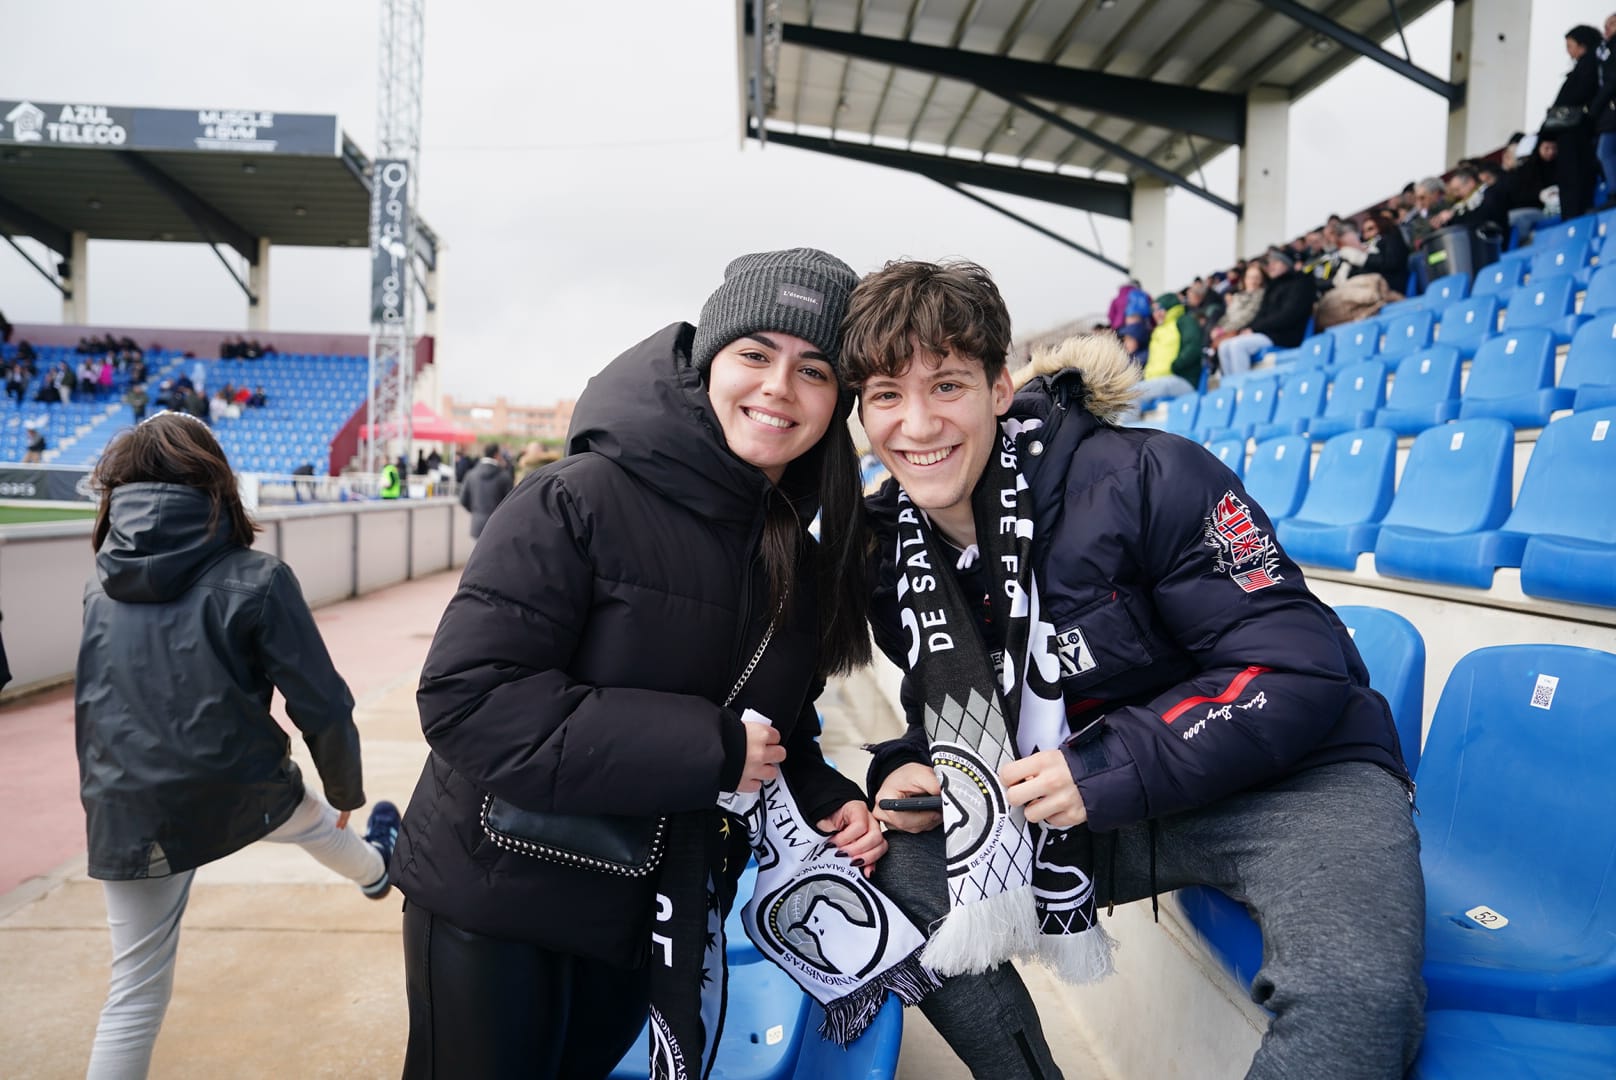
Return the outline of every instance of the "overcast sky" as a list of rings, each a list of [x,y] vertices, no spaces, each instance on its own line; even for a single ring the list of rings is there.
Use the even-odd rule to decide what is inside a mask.
[[[619,352],[669,321],[694,318],[730,256],[798,244],[830,249],[863,273],[894,257],[970,256],[993,271],[1010,303],[1018,334],[1037,331],[1104,307],[1121,279],[1115,272],[920,177],[783,148],[738,145],[734,3],[729,0],[617,0],[613,3],[431,2],[427,4],[421,210],[444,241],[441,370],[445,392],[537,402],[577,395],[590,374]],[[287,0],[264,6],[181,0],[55,0],[31,6],[0,71],[0,97],[180,108],[223,107],[333,114],[367,153],[374,152],[377,4]],[[1444,167],[1445,104],[1372,62],[1360,61],[1292,108],[1287,231],[1297,233],[1333,210],[1351,211]],[[96,242],[90,247],[90,318],[98,323],[235,329],[245,326],[245,299],[205,246]],[[280,248],[271,255],[271,329],[364,332],[369,265],[363,253]],[[1234,218],[1182,192],[1169,196],[1169,270],[1177,282],[1233,257]],[[1568,67],[1562,34],[1576,22],[1600,23],[1608,9],[1560,0],[1536,0],[1529,56],[1530,91],[1519,118],[1541,117]],[[8,248],[0,248],[0,307],[12,321],[59,322],[60,297]],[[1111,257],[1127,262],[1128,225],[1007,196],[995,196],[1025,215],[1086,244],[1096,235]],[[1414,62],[1447,73],[1452,7],[1444,3],[1407,30]],[[1236,155],[1229,152],[1205,169],[1212,190],[1236,198]]]

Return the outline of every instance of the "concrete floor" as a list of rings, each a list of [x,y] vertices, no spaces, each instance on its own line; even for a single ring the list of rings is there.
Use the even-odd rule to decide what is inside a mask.
[[[296,848],[259,843],[199,871],[185,919],[174,996],[156,1047],[152,1076],[164,1078],[385,1078],[399,1075],[407,1026],[399,932],[399,897],[373,902]],[[13,1080],[46,1080],[82,1076],[106,983],[108,944],[100,885],[84,876],[82,814],[77,800],[70,693],[54,692],[0,710],[0,815],[9,825],[0,838],[0,933],[0,1075]],[[413,699],[419,665],[458,575],[442,574],[320,610],[316,616],[334,658],[360,703],[355,716],[363,737],[367,794],[406,803],[426,754]],[[867,759],[859,745],[895,733],[898,723],[866,675],[834,684],[824,696],[826,752],[845,772],[862,780]],[[1068,1034],[1081,1027],[1062,994],[1037,970],[1027,973],[1063,1069],[1070,1080],[1104,1075],[1083,1041]],[[899,1076],[909,1080],[955,1080],[969,1075],[916,1009],[908,1011]],[[308,777],[316,776],[296,738],[292,742]]]

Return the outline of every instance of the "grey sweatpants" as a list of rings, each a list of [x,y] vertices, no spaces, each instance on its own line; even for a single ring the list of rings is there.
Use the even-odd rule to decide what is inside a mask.
[[[195,873],[194,869],[156,878],[103,881],[113,953],[109,991],[95,1034],[86,1080],[139,1080],[147,1075],[154,1045],[171,997],[180,926]],[[308,790],[287,821],[263,838],[271,842],[299,844],[320,863],[363,886],[378,881],[387,870],[378,850],[354,832],[336,827],[338,812]]]
[[[1263,930],[1265,960],[1254,981],[1251,997],[1273,1013],[1273,1020],[1247,1075],[1249,1080],[1389,1080],[1402,1076],[1416,1055],[1423,1030],[1425,988],[1419,972],[1423,961],[1424,889],[1409,801],[1400,782],[1374,764],[1346,763],[1312,769],[1266,789],[1236,795],[1204,808],[1156,821],[1154,889],[1163,893],[1193,884],[1212,885],[1247,905]],[[920,1004],[923,1012],[977,1077],[1005,1080],[1058,1077],[1031,1000],[1012,965],[1006,964],[984,975],[954,977]],[[940,831],[917,835],[888,832],[889,851],[877,864],[873,882],[924,927],[946,913],[945,865]],[[1102,906],[1151,896],[1151,830],[1142,824],[1095,837],[1097,898]]]

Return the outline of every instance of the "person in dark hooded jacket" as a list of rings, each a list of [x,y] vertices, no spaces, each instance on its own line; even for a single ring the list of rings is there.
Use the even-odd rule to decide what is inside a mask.
[[[113,440],[94,472],[101,498],[93,532],[96,575],[87,587],[75,690],[75,728],[91,877],[103,880],[113,947],[111,987],[96,1033],[88,1073],[91,1079],[144,1077],[170,995],[181,921],[196,868],[261,839],[300,845],[323,864],[357,883],[374,900],[390,892],[386,865],[396,833],[399,813],[389,801],[375,804],[364,840],[346,829],[349,813],[365,804],[352,696],[334,668],[293,574],[278,558],[251,549],[256,528],[244,510],[226,457],[204,422],[168,411],[154,416]],[[330,805],[307,789],[269,704],[277,688],[312,755]]]
[[[986,271],[974,266],[897,263],[863,279],[850,302],[843,359],[873,451],[893,476],[867,503],[880,541],[870,619],[877,643],[902,671],[907,735],[874,749],[868,783],[890,841],[873,881],[920,925],[947,925],[957,847],[968,851],[995,815],[966,800],[945,814],[881,808],[883,802],[961,788],[961,748],[935,736],[948,718],[935,693],[977,648],[1055,699],[1066,725],[995,769],[1006,809],[1075,837],[1093,851],[1089,876],[1077,887],[1102,908],[1195,884],[1214,886],[1246,903],[1263,929],[1265,959],[1251,995],[1275,1014],[1247,1077],[1370,1080],[1402,1076],[1417,1052],[1423,1025],[1424,890],[1411,811],[1412,787],[1391,715],[1340,619],[1316,597],[1274,536],[1273,523],[1232,472],[1194,443],[1171,433],[1116,425],[1137,384],[1137,371],[1108,334],[1076,337],[1011,376],[1004,365],[1010,318]],[[1009,962],[952,977],[920,1007],[976,1074],[1004,1080],[1057,1075],[1032,1003]],[[917,580],[909,549],[923,510],[927,549],[959,554],[957,570]],[[1007,655],[1015,611],[991,600],[1007,593],[1036,615],[1022,656]],[[1021,555],[993,557],[995,534],[1026,538],[1027,586],[1020,585]],[[910,617],[923,602],[922,618],[949,651],[938,666]],[[990,470],[1013,473],[1014,490],[989,484]],[[894,296],[906,299],[909,320],[891,317]]]
[[[511,492],[513,484],[511,471],[499,460],[500,448],[497,443],[488,443],[484,455],[463,479],[459,503],[471,516],[470,533],[475,540],[480,536],[490,516],[497,507]]]
[[[848,858],[870,867],[886,847],[858,785],[832,769],[818,752],[815,701],[825,677],[868,658],[857,464],[845,419],[852,400],[838,386],[839,323],[856,276],[842,261],[811,248],[738,257],[696,325],[669,325],[622,354],[592,379],[576,405],[565,457],[530,474],[489,519],[437,630],[422,672],[417,701],[430,754],[405,816],[392,870],[405,899],[404,934],[410,1029],[404,1076],[603,1078],[628,1050],[648,1015],[655,924],[673,895],[669,875],[712,874],[728,898],[745,860],[744,843],[720,865],[692,866],[674,855],[681,835],[717,836],[720,793],[753,790],[782,772],[803,810]],[[638,878],[541,859],[505,847],[485,828],[484,809],[495,796],[524,810],[569,815],[669,816],[668,857]],[[743,709],[767,717],[773,725],[741,722]],[[806,530],[817,512],[822,518],[817,544]],[[732,705],[726,695],[747,675]]]

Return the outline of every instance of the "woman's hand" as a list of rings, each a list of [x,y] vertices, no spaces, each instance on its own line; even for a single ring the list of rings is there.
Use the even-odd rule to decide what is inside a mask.
[[[935,829],[942,824],[942,811],[896,811],[880,809],[882,800],[941,794],[941,789],[935,768],[928,764],[910,762],[893,770],[882,784],[873,801],[877,808],[873,815],[890,828],[913,834]]]
[[[832,834],[830,840],[844,856],[850,859],[853,865],[860,868],[867,878],[871,875],[875,862],[886,853],[888,845],[874,815],[865,801],[856,799],[843,804],[833,815],[818,822],[817,826],[821,831]]]
[[[763,784],[779,777],[778,765],[786,758],[786,750],[780,743],[780,732],[769,723],[748,722],[743,724],[747,742],[746,762],[736,791],[741,793],[758,792]]]

